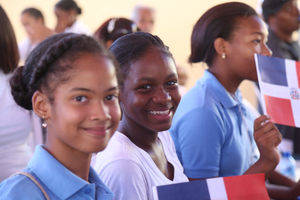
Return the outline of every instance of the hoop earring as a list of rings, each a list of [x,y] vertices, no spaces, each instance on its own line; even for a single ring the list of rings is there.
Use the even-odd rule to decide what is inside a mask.
[[[224,53],[222,53],[221,57],[223,58],[221,59],[226,59],[226,54]]]

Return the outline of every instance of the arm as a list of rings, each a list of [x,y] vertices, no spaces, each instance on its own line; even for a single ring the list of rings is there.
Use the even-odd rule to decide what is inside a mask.
[[[281,185],[283,186],[292,187],[296,185],[296,182],[280,173],[274,170],[275,171],[270,172],[268,176],[268,179],[271,184]]]
[[[105,183],[112,191],[114,195],[115,200],[129,199],[142,200],[148,200],[148,195],[152,194],[152,191],[148,191],[148,184],[143,172],[137,164],[132,161],[128,160],[117,160],[107,165],[99,174],[101,178]]]
[[[289,187],[277,185],[269,184],[266,185],[267,189],[268,192],[270,197],[275,199],[278,200],[296,200],[297,197],[300,196],[300,181],[298,181],[293,187]]]
[[[195,109],[184,116],[178,121],[174,123],[171,129],[172,136],[175,142],[176,149],[180,156],[179,157],[181,161],[184,168],[185,173],[189,179],[197,179],[202,178],[215,177],[219,175],[219,169],[221,154],[221,147],[224,141],[223,132],[223,127],[221,123],[221,120],[213,111],[203,108],[199,109]]]

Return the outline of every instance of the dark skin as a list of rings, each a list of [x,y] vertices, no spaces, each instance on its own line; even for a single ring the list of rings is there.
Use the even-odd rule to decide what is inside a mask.
[[[70,11],[59,9],[60,8],[55,8],[55,14],[57,19],[57,23],[55,28],[55,32],[58,33],[64,32],[64,31],[67,27],[71,27],[74,24],[76,20],[77,14],[75,10],[68,10]]]
[[[237,23],[236,28],[233,32],[231,38],[227,41],[221,38],[217,38],[214,43],[216,54],[212,64],[209,68],[209,70],[227,90],[233,96],[242,81],[246,79],[253,81],[257,81],[256,70],[254,60],[254,53],[257,53],[269,56],[272,54],[266,45],[267,31],[261,19],[253,15],[252,17],[240,18]],[[295,199],[297,194],[299,196],[299,183],[297,184],[293,181],[273,170],[279,161],[280,156],[276,148],[281,140],[281,135],[275,125],[270,120],[268,117],[263,115],[255,120],[254,125],[254,138],[260,152],[260,157],[258,161],[247,170],[244,174],[262,173],[266,173],[266,177],[273,183],[279,183],[284,186],[271,186],[267,185],[268,192],[271,198],[288,200],[289,199]],[[226,59],[222,58],[222,53],[226,53]]]
[[[174,168],[171,163],[169,163],[165,155],[162,144],[158,137],[158,132],[168,130],[171,125],[171,121],[180,99],[178,91],[176,66],[173,59],[163,54],[153,46],[144,55],[131,65],[128,73],[120,92],[120,103],[123,113],[122,119],[119,126],[118,130],[124,134],[136,145],[148,153],[158,168],[168,179],[173,180],[174,178]]]
[[[276,13],[274,15],[270,16],[268,21],[269,27],[280,39],[286,42],[292,42],[292,36],[293,32],[297,30],[299,27],[299,22],[298,18],[299,16],[299,12],[297,6],[297,1],[295,0],[290,0],[282,6],[282,8]]]

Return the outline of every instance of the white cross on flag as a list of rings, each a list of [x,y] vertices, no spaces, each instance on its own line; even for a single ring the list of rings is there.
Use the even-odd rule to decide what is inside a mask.
[[[284,125],[300,127],[300,63],[292,60],[266,56],[255,54],[256,67],[258,76],[259,85],[261,93],[261,97],[263,101],[263,105],[264,113],[269,115],[273,122]]]

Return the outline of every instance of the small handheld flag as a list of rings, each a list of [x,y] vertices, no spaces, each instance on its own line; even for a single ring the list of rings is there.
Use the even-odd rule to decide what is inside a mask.
[[[255,56],[256,66],[263,105],[264,113],[269,115],[274,122],[280,124],[284,125],[300,127],[300,63],[292,60],[266,56],[256,54]]]
[[[169,185],[158,186],[153,188],[154,196],[154,200],[255,200],[270,200],[265,185],[265,181],[264,174],[253,174],[251,175],[247,175],[227,177],[213,178],[204,180],[200,180],[182,183],[173,184]]]

